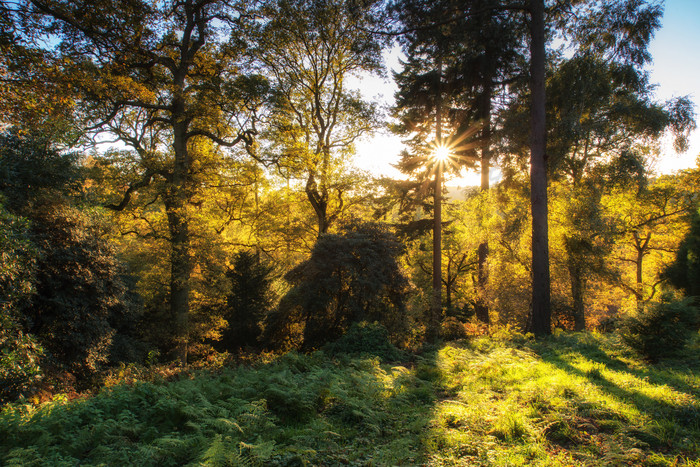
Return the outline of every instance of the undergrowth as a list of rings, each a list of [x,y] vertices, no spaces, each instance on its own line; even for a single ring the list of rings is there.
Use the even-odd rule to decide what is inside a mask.
[[[411,364],[384,363],[377,357],[332,357],[320,351],[310,355],[291,353],[266,363],[180,375],[178,380],[133,380],[106,388],[93,397],[69,401],[64,398],[40,405],[16,404],[5,406],[0,415],[0,465],[263,465],[267,466],[334,465],[700,465],[700,385],[698,356],[651,366],[626,353],[614,338],[590,334],[564,334],[540,341],[514,335],[452,342],[436,351],[412,358]]]

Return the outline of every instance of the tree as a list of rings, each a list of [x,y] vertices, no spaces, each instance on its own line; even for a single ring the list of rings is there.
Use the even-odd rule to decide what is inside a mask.
[[[381,225],[369,224],[348,224],[340,234],[326,234],[320,237],[312,250],[311,257],[286,274],[285,278],[292,284],[292,289],[282,298],[278,308],[267,316],[264,340],[274,346],[283,347],[296,339],[302,342],[304,347],[311,349],[338,338],[354,323],[363,321],[378,322],[386,327],[395,338],[404,331],[404,296],[409,285],[396,260],[404,248],[397,239]]]
[[[530,94],[522,104],[530,116],[531,187],[533,228],[533,321],[528,328],[537,334],[549,333],[549,289],[549,274],[547,270],[547,218],[546,214],[547,166],[544,155],[557,156],[549,153],[551,147],[547,143],[549,136],[546,132],[545,79],[545,47],[546,43],[545,12],[548,13],[549,22],[568,40],[575,51],[575,60],[583,60],[589,56],[607,66],[636,70],[650,59],[647,47],[655,29],[659,27],[659,20],[662,10],[657,4],[649,4],[640,0],[622,0],[601,3],[589,2],[561,2],[546,11],[543,0],[531,1],[531,75]],[[589,77],[579,72],[576,77],[585,82]],[[569,97],[568,89],[561,96]],[[524,102],[531,102],[528,111]],[[528,137],[523,137],[521,141],[525,142]],[[579,110],[574,104],[573,110]],[[589,87],[585,92],[593,90]]]
[[[625,291],[633,296],[638,309],[654,298],[665,278],[663,272],[664,266],[670,262],[674,254],[680,255],[683,247],[682,237],[687,230],[688,217],[693,211],[695,203],[695,192],[687,185],[683,176],[665,176],[651,181],[648,185],[636,191],[626,190],[616,190],[603,200],[604,205],[610,216],[615,219],[621,240],[616,251],[617,259],[622,263],[619,284]],[[628,264],[633,265],[633,274],[625,274]]]
[[[552,194],[550,206],[552,233],[552,262],[561,266],[566,271],[558,277],[554,276],[554,281],[568,282],[568,299],[565,303],[571,304],[565,308],[571,312],[567,318],[573,318],[573,331],[584,331],[586,327],[585,301],[589,284],[595,277],[608,279],[614,274],[611,266],[607,264],[615,239],[613,223],[601,202],[603,191],[600,182],[593,177],[583,180],[573,187],[566,183],[554,182],[550,188]]]
[[[678,248],[674,262],[669,265],[663,273],[663,276],[668,279],[671,284],[684,291],[686,295],[696,297],[700,295],[700,216],[696,209],[692,213],[692,219],[690,229],[681,243]]]
[[[170,311],[177,324],[179,337],[178,353],[182,364],[187,363],[188,318],[190,303],[190,278],[193,267],[190,246],[188,207],[198,189],[198,174],[210,168],[201,161],[213,145],[231,147],[241,144],[252,150],[255,131],[252,120],[265,88],[263,80],[245,75],[241,57],[245,47],[241,35],[248,13],[242,3],[213,0],[154,3],[137,0],[96,2],[51,0],[29,0],[27,7],[35,16],[33,33],[59,38],[55,64],[64,72],[62,77],[79,91],[81,113],[88,122],[87,127],[96,136],[107,135],[130,147],[138,157],[134,160],[140,176],[128,184],[121,200],[107,205],[113,210],[124,210],[135,192],[157,181],[163,186],[160,197],[167,217],[170,249]]]
[[[276,157],[287,173],[305,178],[304,190],[316,216],[318,237],[327,232],[346,207],[350,189],[347,177],[343,176],[357,139],[374,131],[378,116],[377,107],[362,100],[358,92],[349,90],[347,81],[350,76],[366,72],[377,73],[381,71],[381,44],[369,30],[376,20],[373,16],[373,2],[361,5],[341,0],[322,1],[312,0],[281,0],[267,4],[264,10],[267,20],[257,33],[258,46],[254,55],[262,62],[261,70],[272,79],[274,90],[274,104],[269,132],[273,152],[282,151]]]
[[[61,153],[51,143],[28,132],[10,132],[0,136],[0,172],[7,176],[4,183],[0,184],[0,192],[14,215],[21,215],[27,219],[26,236],[36,256],[28,258],[25,273],[29,277],[16,284],[18,291],[24,289],[27,296],[12,305],[13,316],[23,332],[36,338],[46,351],[48,360],[53,366],[68,370],[82,376],[87,376],[109,360],[116,331],[126,323],[134,321],[134,309],[129,290],[125,282],[123,265],[117,261],[114,251],[103,236],[104,229],[97,217],[70,206],[84,178],[77,165],[78,157],[75,153]]]
[[[256,347],[261,333],[261,324],[273,305],[273,299],[271,291],[273,269],[262,262],[259,254],[244,251],[234,255],[233,268],[226,274],[231,282],[231,291],[227,299],[227,311],[224,316],[228,324],[222,335],[221,345],[227,350],[233,351],[248,347]]]

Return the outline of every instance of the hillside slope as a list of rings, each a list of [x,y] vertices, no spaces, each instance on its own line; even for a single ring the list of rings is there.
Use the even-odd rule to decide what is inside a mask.
[[[573,333],[535,342],[521,336],[454,342],[403,363],[380,362],[379,358],[332,358],[321,352],[308,356],[291,353],[269,363],[198,374],[172,381],[135,382],[106,388],[94,397],[70,401],[58,400],[37,407],[19,404],[5,407],[0,415],[0,465],[263,465],[267,466],[328,465],[700,465],[700,380],[697,354],[688,361],[649,366],[625,353],[611,337]]]

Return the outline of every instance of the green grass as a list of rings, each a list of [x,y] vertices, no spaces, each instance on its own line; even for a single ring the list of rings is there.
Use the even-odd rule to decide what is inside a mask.
[[[452,343],[403,364],[380,362],[377,358],[332,359],[320,352],[309,356],[292,353],[269,363],[199,374],[168,382],[138,382],[106,388],[94,397],[72,401],[58,400],[38,406],[16,404],[5,407],[0,415],[0,465],[326,465],[469,465],[700,465],[700,365],[698,351],[683,361],[648,365],[626,353],[611,337],[588,334],[570,334],[542,340],[484,338]]]

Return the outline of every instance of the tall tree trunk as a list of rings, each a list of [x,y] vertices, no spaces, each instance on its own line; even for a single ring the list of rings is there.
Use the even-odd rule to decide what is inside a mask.
[[[451,264],[452,263],[451,259],[448,259],[446,274],[446,280],[444,284],[445,288],[445,308],[449,314],[452,309],[452,294],[453,284],[454,280],[452,275]]]
[[[647,251],[651,236],[649,232],[643,239],[639,237],[639,234],[635,231],[633,234],[635,244],[635,248],[637,253],[635,262],[636,268],[635,298],[636,302],[636,306],[639,311],[642,308],[644,296],[643,275],[643,261]]]
[[[442,280],[441,257],[441,228],[442,208],[441,204],[442,188],[442,161],[435,159],[436,166],[434,186],[434,214],[433,237],[433,260],[432,283],[432,297],[430,315],[427,333],[427,338],[429,342],[435,342],[439,336],[439,331],[442,312],[442,306],[441,285]],[[441,103],[442,61],[441,56],[438,56],[437,64],[438,70],[437,80],[438,78],[436,101],[436,143],[441,146],[442,140],[441,130],[442,122],[442,101]]]
[[[481,152],[481,192],[487,192],[490,187],[490,170],[491,150],[490,146],[491,134],[491,109],[492,89],[488,86],[483,97],[484,101],[482,105],[484,125],[482,133],[483,144]],[[478,320],[483,323],[489,324],[489,310],[484,297],[487,283],[487,264],[489,248],[487,239],[478,245],[478,296],[475,308],[475,313]]]
[[[551,334],[550,275],[549,265],[547,200],[545,90],[545,28],[544,17],[545,9],[544,0],[530,0],[531,74],[530,80],[531,92],[531,199],[532,223],[532,307],[528,330],[539,336]]]
[[[190,163],[186,139],[186,127],[184,123],[178,123],[174,125],[173,146],[175,158],[172,176],[172,184],[164,200],[170,235],[171,253],[170,302],[171,313],[175,319],[178,339],[176,351],[182,365],[186,365],[188,357],[189,326],[188,322],[189,312],[190,277],[192,269],[192,263],[190,253],[190,242],[188,221],[186,209],[188,201],[189,177],[189,167]],[[178,106],[177,100],[174,107]],[[185,103],[180,103],[183,108]]]
[[[428,341],[435,342],[439,335],[439,331],[442,312],[442,303],[441,278],[442,274],[441,267],[441,228],[442,208],[441,204],[442,178],[442,165],[440,161],[436,161],[436,170],[434,186],[434,215],[433,238],[433,273],[432,282],[433,288],[430,318],[428,329]]]

